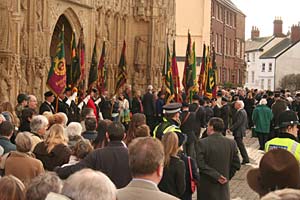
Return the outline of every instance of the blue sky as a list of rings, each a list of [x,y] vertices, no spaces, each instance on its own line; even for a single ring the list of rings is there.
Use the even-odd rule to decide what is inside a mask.
[[[269,36],[273,34],[273,22],[276,16],[280,16],[283,21],[283,33],[287,33],[288,29],[294,24],[298,24],[300,21],[300,0],[286,0],[282,1],[278,0],[231,0],[235,5],[246,14],[246,39],[250,38],[251,34],[251,26],[257,26],[260,31],[260,36]]]

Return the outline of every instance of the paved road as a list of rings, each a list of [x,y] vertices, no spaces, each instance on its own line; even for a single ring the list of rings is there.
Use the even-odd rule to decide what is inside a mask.
[[[233,179],[230,182],[230,189],[231,199],[234,200],[259,200],[259,196],[251,189],[249,187],[247,183],[246,177],[247,173],[251,168],[255,168],[258,167],[259,163],[260,160],[263,155],[262,151],[258,151],[259,146],[257,138],[251,138],[251,134],[250,131],[248,131],[244,140],[248,154],[250,158],[250,164],[248,165],[242,165],[241,169],[237,172]],[[196,200],[196,194],[193,195],[193,200]],[[233,138],[230,134],[228,137]]]

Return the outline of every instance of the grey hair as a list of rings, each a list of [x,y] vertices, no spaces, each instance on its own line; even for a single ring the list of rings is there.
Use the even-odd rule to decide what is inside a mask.
[[[36,133],[39,130],[44,127],[48,125],[48,123],[49,123],[47,118],[45,116],[41,115],[36,115],[38,116],[34,116],[31,121],[30,123],[30,127],[31,131]]]
[[[244,107],[244,102],[241,100],[239,100],[235,102],[239,104],[241,109],[245,108]]]
[[[26,195],[26,199],[35,200],[45,199],[48,194],[48,193],[52,192],[57,193],[61,193],[62,187],[63,187],[63,183],[61,179],[53,172],[47,172],[45,173],[40,175],[32,179],[27,189]]]
[[[64,186],[62,190],[62,194],[74,200],[115,200],[116,198],[116,187],[112,182],[106,175],[99,171],[95,171],[90,169],[84,169],[77,172],[72,175],[65,181]]]
[[[262,98],[259,103],[261,105],[267,105],[267,100],[264,98]]]
[[[73,136],[79,135],[80,136],[82,131],[82,127],[80,123],[76,122],[71,122],[66,128],[66,133],[68,137]]]
[[[63,120],[63,125],[62,123],[63,127],[66,127],[67,126],[68,118],[66,114],[62,112],[58,112],[60,113],[56,113],[62,116]]]
[[[16,139],[15,138],[16,147],[17,151],[21,152],[26,153],[30,151],[32,147],[32,141],[30,135],[30,133],[28,132],[20,132],[19,134],[18,132]]]

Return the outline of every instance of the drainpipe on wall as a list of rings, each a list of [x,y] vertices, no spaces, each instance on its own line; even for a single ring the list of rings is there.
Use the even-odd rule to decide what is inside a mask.
[[[275,91],[276,87],[275,89],[276,83],[275,85],[276,81],[276,78],[275,80],[276,74],[276,59],[275,57],[274,68],[274,84],[273,82],[274,86],[273,91]]]

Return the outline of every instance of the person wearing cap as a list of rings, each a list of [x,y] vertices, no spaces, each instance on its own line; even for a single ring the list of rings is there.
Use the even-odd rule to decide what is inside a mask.
[[[76,122],[80,121],[80,115],[79,110],[75,102],[77,95],[77,88],[73,88],[73,95],[72,93],[72,89],[69,87],[68,87],[65,89],[63,101],[65,105],[65,108],[66,114],[68,118],[68,123],[72,122]]]
[[[41,115],[45,112],[47,111],[53,113],[51,114],[55,114],[55,110],[52,104],[53,103],[55,98],[54,99],[54,94],[50,91],[48,91],[44,93],[45,100],[41,105],[39,109],[39,114],[41,114]]]
[[[28,104],[28,99],[29,99],[27,95],[22,93],[20,93],[17,97],[17,106],[16,104],[15,110],[17,117],[21,120],[22,115],[22,111]]]
[[[255,131],[258,137],[259,142],[260,146],[259,150],[264,150],[264,147],[269,135],[270,131],[270,127],[271,121],[273,117],[273,114],[271,110],[267,105],[267,99],[263,98],[262,98],[259,103],[253,111],[252,116],[252,118],[255,128],[253,131]]]
[[[168,132],[173,132],[177,134],[179,139],[179,141],[185,142],[186,138],[186,135],[182,133],[181,129],[179,128],[180,122],[180,112],[182,105],[183,104],[177,103],[169,103],[171,104],[164,105],[163,108],[164,115],[163,120],[163,122],[162,122],[156,126],[153,132],[153,137],[161,140],[164,134]]]
[[[279,128],[279,136],[267,142],[265,146],[265,151],[267,152],[273,149],[277,149],[279,148],[284,149],[291,152],[299,162],[300,160],[300,145],[297,141],[297,134],[298,130],[299,120],[295,112],[289,110],[283,112],[279,115],[278,120],[279,126],[275,128]]]
[[[190,112],[189,109],[189,104],[185,102],[183,102],[182,105],[182,111],[180,115],[180,119],[181,123],[180,128],[187,136],[187,141],[185,145],[185,149],[188,156],[190,156],[196,160],[195,145],[197,138],[195,134],[196,119],[196,115],[195,112]]]
[[[251,189],[258,193],[261,197],[267,194],[272,191],[279,190],[285,188],[289,188],[300,189],[300,182],[299,163],[291,153],[283,149],[275,149],[266,153],[262,158],[259,165],[259,168],[255,168],[248,171],[247,178],[247,182]]]

